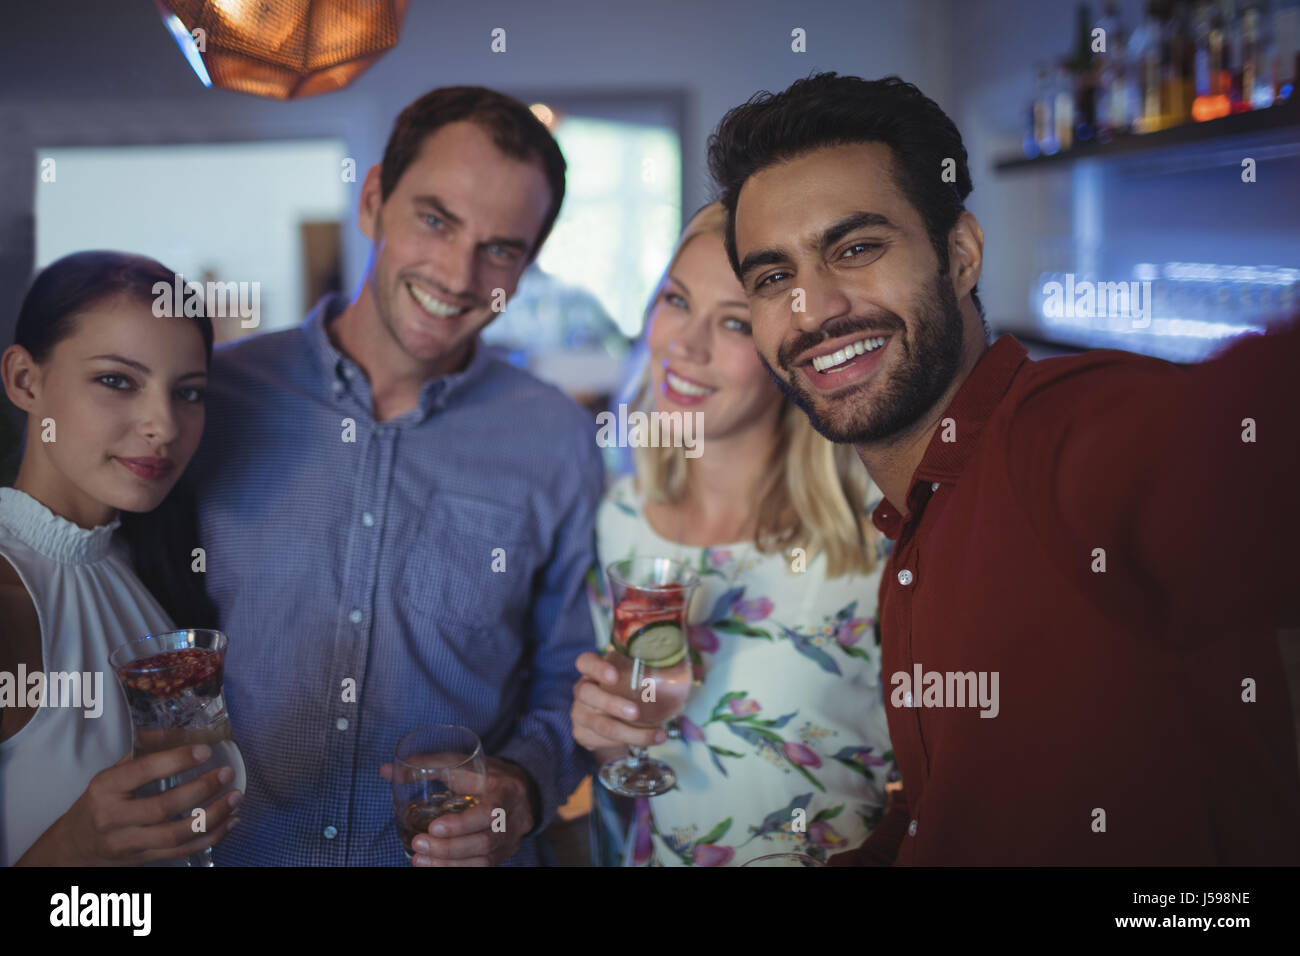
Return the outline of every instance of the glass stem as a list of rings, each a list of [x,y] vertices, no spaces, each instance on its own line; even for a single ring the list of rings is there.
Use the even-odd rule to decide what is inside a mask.
[[[646,748],[638,746],[629,745],[629,756],[628,765],[632,768],[636,768],[640,766],[641,762],[647,758],[647,753]]]

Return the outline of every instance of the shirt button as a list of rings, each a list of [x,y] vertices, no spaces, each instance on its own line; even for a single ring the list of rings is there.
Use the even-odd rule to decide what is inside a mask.
[[[350,621],[355,624],[359,624],[363,618],[363,612],[359,609],[353,609],[349,616]]]
[[[909,836],[915,836],[917,829],[917,820],[912,820],[909,824],[908,828],[908,832]]]
[[[353,375],[353,369],[347,366],[344,366],[342,373],[345,377],[350,379]]]
[[[910,691],[905,694],[904,702],[906,707],[912,707],[914,698]]]
[[[336,380],[332,384],[332,389],[336,394],[341,393],[344,389],[344,383],[340,381]]]
[[[331,840],[335,838],[338,834],[337,828],[332,825],[325,827],[323,835],[326,839]]]
[[[901,586],[907,586],[911,584],[913,580],[913,575],[911,571],[907,569],[904,569],[898,572],[897,579]]]
[[[365,512],[362,516],[362,524],[367,527],[372,527],[376,521],[370,512]]]
[[[349,723],[348,719],[344,717],[339,717],[336,721],[336,726],[339,731],[345,731],[348,729]]]

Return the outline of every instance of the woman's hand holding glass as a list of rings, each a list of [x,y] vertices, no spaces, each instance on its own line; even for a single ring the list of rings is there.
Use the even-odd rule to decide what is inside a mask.
[[[77,801],[43,833],[16,864],[20,865],[65,866],[141,865],[167,859],[184,859],[212,847],[229,833],[236,821],[231,817],[243,796],[237,791],[211,799],[227,789],[235,774],[228,766],[213,770],[188,783],[147,798],[133,796],[137,789],[156,781],[171,779],[202,765],[211,757],[211,748],[186,746],[123,760],[95,775]],[[203,807],[203,828],[196,833],[194,809]]]
[[[623,755],[629,746],[648,747],[665,741],[668,737],[662,728],[644,728],[629,722],[640,719],[640,709],[638,704],[612,691],[618,681],[618,671],[601,656],[592,652],[585,652],[577,658],[575,665],[582,677],[574,686],[574,701],[571,711],[574,740],[593,753],[600,762]]]

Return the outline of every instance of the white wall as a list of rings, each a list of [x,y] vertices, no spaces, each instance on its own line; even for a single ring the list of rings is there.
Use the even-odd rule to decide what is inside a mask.
[[[55,182],[41,182],[36,192],[36,268],[41,268],[65,254],[89,248],[123,249],[153,257],[191,280],[201,281],[207,269],[220,281],[259,282],[260,332],[295,325],[311,303],[303,302],[304,268],[299,223],[342,219],[346,213],[347,194],[339,172],[344,149],[340,142],[299,141],[289,144],[231,144],[170,147],[89,148],[41,150],[41,156],[54,160]],[[235,322],[235,337],[246,334]]]

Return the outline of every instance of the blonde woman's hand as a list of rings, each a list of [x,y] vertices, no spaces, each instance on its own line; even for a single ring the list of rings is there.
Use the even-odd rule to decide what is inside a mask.
[[[668,737],[662,729],[637,727],[627,721],[636,719],[639,709],[636,703],[613,692],[617,679],[616,669],[594,652],[585,652],[577,658],[575,665],[582,677],[574,686],[574,701],[571,712],[574,740],[602,761],[625,754],[628,745],[647,747],[665,741]]]

